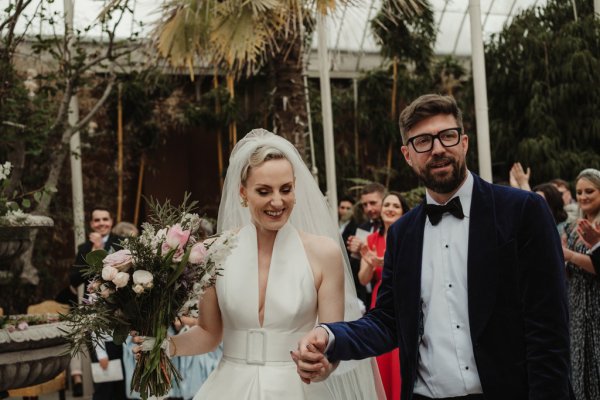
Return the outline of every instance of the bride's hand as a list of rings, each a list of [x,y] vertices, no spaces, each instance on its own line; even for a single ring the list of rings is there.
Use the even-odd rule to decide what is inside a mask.
[[[324,353],[326,347],[328,342],[328,334],[326,330],[320,327],[316,327],[299,341],[297,350],[290,352],[291,356],[297,367],[297,371],[303,382],[308,384],[312,381],[319,381],[327,378],[333,369],[330,364]]]

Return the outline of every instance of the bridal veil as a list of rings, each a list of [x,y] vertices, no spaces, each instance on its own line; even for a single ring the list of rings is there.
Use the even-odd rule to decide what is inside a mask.
[[[240,228],[251,222],[249,209],[241,206],[239,193],[242,170],[253,152],[258,148],[264,146],[271,146],[281,151],[292,165],[294,171],[296,203],[288,221],[297,229],[308,233],[329,237],[338,242],[344,258],[345,268],[345,312],[344,319],[348,321],[355,320],[361,317],[361,313],[348,258],[337,224],[333,219],[326,200],[295,147],[287,140],[264,129],[254,129],[235,145],[230,157],[229,165],[224,183],[222,198],[219,209],[217,227],[218,232]],[[340,399],[375,399],[382,392],[381,383],[375,361],[373,359],[358,361],[343,361],[326,382],[332,392]]]

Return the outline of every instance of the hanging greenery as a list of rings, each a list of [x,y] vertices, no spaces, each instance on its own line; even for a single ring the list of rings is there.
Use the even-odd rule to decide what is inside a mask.
[[[532,168],[532,183],[536,184],[558,177],[572,181],[582,169],[589,167],[600,168],[600,117],[598,113],[600,104],[600,21],[594,14],[593,1],[575,0],[575,8],[571,1],[549,0],[545,7],[525,10],[498,34],[493,36],[486,50],[486,60],[490,117],[490,129],[493,159],[505,160],[504,169],[506,176],[513,162],[518,161]]]

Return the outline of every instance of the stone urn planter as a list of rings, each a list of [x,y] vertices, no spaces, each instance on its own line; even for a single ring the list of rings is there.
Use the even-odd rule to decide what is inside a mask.
[[[66,325],[62,322],[29,326],[26,330],[11,332],[7,329],[0,329],[0,392],[29,386],[48,381],[52,379],[67,368],[70,358],[68,351],[68,345],[65,336]]]
[[[25,214],[24,216],[19,218],[9,217],[0,217],[0,268],[5,269],[9,266],[11,262],[21,255],[30,246],[30,230],[42,227],[53,227],[53,220],[45,216],[29,215]]]
[[[0,217],[0,305],[4,310],[4,314],[20,314],[24,313],[29,300],[29,294],[39,282],[38,270],[30,262],[31,257],[21,257],[26,252],[32,250],[31,241],[31,235],[36,229],[49,227],[53,227],[53,220],[48,217],[23,214],[17,217]]]

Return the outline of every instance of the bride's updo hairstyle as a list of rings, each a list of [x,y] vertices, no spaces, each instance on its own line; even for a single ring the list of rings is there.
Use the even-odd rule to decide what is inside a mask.
[[[287,159],[283,152],[275,147],[266,145],[257,147],[255,151],[251,154],[247,162],[243,167],[241,173],[241,184],[245,187],[251,168],[257,167],[261,165],[265,162],[270,160]],[[292,169],[293,171],[293,164]]]

